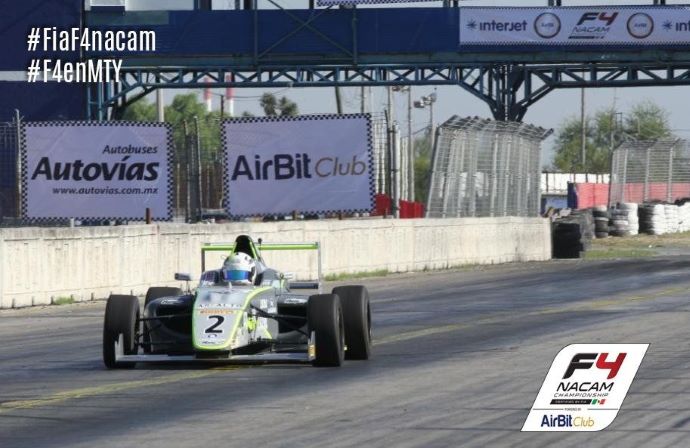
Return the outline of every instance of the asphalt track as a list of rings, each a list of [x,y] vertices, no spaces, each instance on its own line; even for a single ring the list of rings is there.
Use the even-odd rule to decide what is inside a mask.
[[[395,447],[514,446],[690,446],[690,334],[689,315],[690,257],[610,262],[548,262],[391,277],[362,281],[372,292],[375,345],[370,362],[349,362],[341,369],[300,366],[201,367],[195,365],[139,366],[134,370],[107,371],[101,363],[101,332],[104,303],[0,311],[0,447],[82,447],[387,446]],[[641,342],[652,343],[615,423],[601,433],[523,433],[519,431],[555,354],[568,343]]]

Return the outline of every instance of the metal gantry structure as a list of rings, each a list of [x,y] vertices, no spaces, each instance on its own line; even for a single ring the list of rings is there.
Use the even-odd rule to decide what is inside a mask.
[[[258,24],[261,11],[256,9],[245,17],[253,20],[253,51],[249,54],[231,55],[215,58],[141,58],[125,59],[118,82],[94,84],[88,90],[88,118],[101,120],[118,117],[127,105],[159,88],[251,87],[258,88],[352,86],[456,85],[488,104],[494,119],[506,121],[522,121],[530,106],[555,89],[569,88],[666,86],[690,85],[690,51],[680,48],[661,50],[594,52],[507,52],[470,53],[461,51],[430,53],[363,54],[359,52],[357,25],[358,15],[356,7],[344,13],[351,22],[352,32],[344,42],[326,34],[313,24],[330,8],[314,10],[307,16],[285,9],[274,0],[267,0],[282,11],[295,27],[274,41],[266,43]],[[323,57],[308,57],[277,51],[297,35],[306,32],[331,46],[332,52]],[[548,0],[549,6],[560,6],[560,0]],[[664,0],[654,0],[654,4],[663,5]]]

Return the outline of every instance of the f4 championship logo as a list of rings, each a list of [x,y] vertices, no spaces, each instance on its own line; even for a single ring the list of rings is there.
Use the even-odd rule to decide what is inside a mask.
[[[572,344],[561,350],[554,359],[530,412],[521,431],[599,431],[609,426],[615,419],[646,352],[650,344]]]

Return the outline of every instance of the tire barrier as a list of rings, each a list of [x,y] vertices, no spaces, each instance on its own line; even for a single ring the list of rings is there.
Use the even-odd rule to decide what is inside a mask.
[[[614,236],[624,236],[637,235],[639,231],[638,204],[634,203],[620,203],[619,207],[610,211],[610,229],[609,233]]]
[[[680,230],[679,222],[679,218],[678,207],[674,204],[665,204],[664,209],[666,225],[666,233],[676,233]]]
[[[645,234],[659,235],[667,233],[667,227],[665,213],[665,208],[664,204],[654,203],[648,203],[643,205],[639,208],[640,228],[640,232],[647,233]]]
[[[595,234],[595,220],[591,210],[576,210],[570,214],[560,218],[553,222],[553,245],[553,258],[580,258],[582,252],[588,249]]]
[[[593,215],[594,219],[595,229],[595,237],[599,239],[600,238],[607,238],[609,235],[609,221],[610,217],[609,212],[606,206],[595,206],[592,210]]]
[[[690,200],[683,199],[676,201],[678,207],[679,221],[679,232],[685,232],[690,231]]]

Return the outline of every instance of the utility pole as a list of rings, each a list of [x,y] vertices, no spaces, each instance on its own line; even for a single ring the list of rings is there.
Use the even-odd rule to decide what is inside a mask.
[[[408,93],[408,114],[407,119],[408,123],[408,147],[409,151],[408,162],[408,198],[411,202],[415,202],[415,159],[414,142],[412,128],[412,87],[411,85],[407,87]]]
[[[430,95],[432,99],[429,106],[430,112],[430,142],[432,150],[432,152],[435,144],[435,126],[433,116],[433,108],[434,103],[436,100],[436,94],[435,92]]]
[[[581,161],[583,173],[587,171],[585,166],[586,162],[586,132],[585,109],[585,90],[583,87],[581,90]]]
[[[202,185],[201,146],[201,142],[199,126],[199,121],[197,115],[194,118],[195,123],[196,141],[196,152],[197,171],[196,175],[197,179],[197,190],[198,212],[197,220],[201,219],[203,206],[202,202],[203,198]]]
[[[366,105],[366,88],[365,86],[361,86],[360,97],[361,102],[360,113],[364,114],[366,110],[365,103]]]
[[[160,122],[164,122],[164,105],[163,92],[161,88],[157,88],[156,91],[156,95],[157,117],[157,121]]]
[[[337,114],[339,115],[343,113],[342,110],[342,105],[340,87],[336,86],[335,89],[336,104]]]
[[[394,114],[392,88],[393,87],[389,86],[387,88],[387,99],[388,121],[388,125],[390,129],[392,127],[395,120]]]

